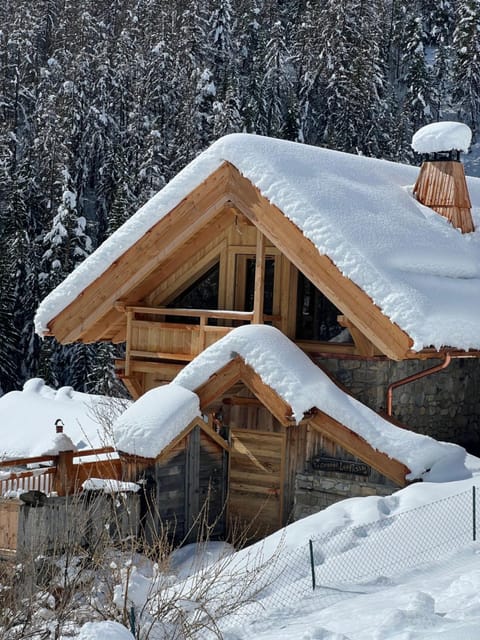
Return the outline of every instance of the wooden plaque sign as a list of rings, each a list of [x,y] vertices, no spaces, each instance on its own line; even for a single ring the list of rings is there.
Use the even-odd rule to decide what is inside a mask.
[[[344,473],[357,475],[370,476],[370,468],[366,463],[321,456],[316,456],[311,459],[311,463],[314,470],[319,470],[327,472]]]

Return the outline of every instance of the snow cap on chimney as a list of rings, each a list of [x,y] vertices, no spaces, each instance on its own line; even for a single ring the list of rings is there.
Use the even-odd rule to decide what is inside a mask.
[[[412,142],[412,147],[414,151],[420,154],[434,154],[438,153],[443,154],[454,152],[467,152],[471,143],[472,135],[471,129],[466,125],[462,123],[450,121],[432,123],[421,128],[413,135]]]

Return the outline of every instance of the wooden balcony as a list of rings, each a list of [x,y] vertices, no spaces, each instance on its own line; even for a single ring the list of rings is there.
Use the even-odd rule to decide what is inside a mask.
[[[150,388],[166,382],[174,378],[180,369],[211,345],[226,335],[235,327],[259,321],[259,317],[254,311],[212,310],[137,306],[125,306],[121,308],[126,315],[126,346],[125,359],[115,361],[117,372],[134,398],[138,398]],[[356,353],[356,348],[354,344],[322,343],[314,341],[295,341],[304,352],[327,355],[340,352],[344,355]],[[260,318],[265,322],[281,329],[282,325],[281,316],[263,314]]]
[[[167,361],[185,363],[190,361],[208,347],[227,334],[235,327],[253,322],[254,312],[218,310],[138,307],[126,307],[127,318],[126,351],[124,367],[126,377],[130,376],[134,362],[140,360],[155,361]],[[264,322],[276,323],[280,317],[264,315]]]

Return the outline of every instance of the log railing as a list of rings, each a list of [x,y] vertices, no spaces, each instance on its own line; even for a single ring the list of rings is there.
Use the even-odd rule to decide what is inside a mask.
[[[67,495],[80,491],[83,482],[92,477],[108,479],[121,479],[121,464],[119,459],[110,455],[116,451],[111,447],[100,448],[78,451],[69,451],[61,452],[57,455],[49,455],[26,458],[8,459],[0,462],[0,497],[7,495],[11,492],[37,490],[47,494],[54,492],[58,495]],[[80,458],[92,457],[96,458],[92,461],[76,460]],[[32,468],[26,468],[32,465],[39,465]]]

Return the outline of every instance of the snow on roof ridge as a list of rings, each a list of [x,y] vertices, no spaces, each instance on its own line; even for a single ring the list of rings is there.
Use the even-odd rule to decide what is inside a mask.
[[[194,419],[200,416],[199,399],[195,393],[183,387],[168,384],[150,390],[133,403],[114,423],[113,430],[115,445],[118,450],[128,454],[141,456],[147,458],[154,458]]]
[[[374,448],[405,464],[411,471],[409,478],[433,481],[444,481],[468,477],[469,473],[465,467],[466,452],[462,447],[449,443],[439,442],[430,437],[415,433],[395,426],[342,390],[292,342],[277,329],[267,325],[245,325],[235,329],[201,353],[178,374],[171,384],[181,386],[192,391],[205,382],[215,373],[238,355],[292,408],[295,419],[299,421],[307,411],[315,407],[326,413],[361,436]]]

